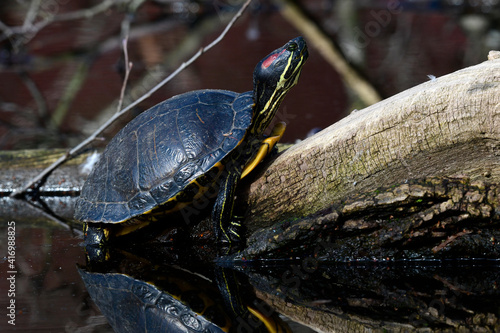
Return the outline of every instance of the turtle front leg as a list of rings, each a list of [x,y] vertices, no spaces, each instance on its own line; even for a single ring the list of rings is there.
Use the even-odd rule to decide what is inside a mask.
[[[232,246],[240,241],[241,237],[238,230],[242,226],[237,222],[233,221],[233,211],[235,192],[240,177],[240,173],[235,171],[230,171],[223,175],[220,182],[218,195],[212,212],[212,221],[214,228],[217,241],[225,244],[229,246]]]
[[[109,236],[109,231],[105,228],[99,223],[85,223],[83,228],[84,234],[84,246],[102,246],[106,244]]]
[[[99,223],[84,223],[84,247],[88,263],[89,262],[105,262],[109,256],[107,246],[109,235],[109,230],[103,226]]]

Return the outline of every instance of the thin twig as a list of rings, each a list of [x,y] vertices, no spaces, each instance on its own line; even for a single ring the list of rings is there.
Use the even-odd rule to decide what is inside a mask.
[[[33,202],[29,200],[21,200],[31,208],[48,220],[50,220],[54,222],[59,226],[64,228],[65,229],[71,229],[71,225],[67,222],[62,220],[45,207],[37,205]]]
[[[223,39],[229,30],[234,24],[237,19],[241,16],[252,0],[247,0],[240,9],[231,20],[228,24],[224,30],[215,40],[205,47],[200,48],[200,50],[188,60],[180,65],[177,69],[166,78],[152,88],[145,94],[138,99],[133,103],[128,106],[118,113],[117,113],[115,117],[119,117],[143,101],[148,98],[155,92],[165,85],[166,83],[170,81],[176,76],[183,70],[190,65],[196,60],[203,54],[212,48]],[[110,120],[114,121],[113,116]],[[105,123],[103,126],[107,124]]]
[[[52,164],[23,186],[13,191],[10,195],[12,198],[20,195],[45,178],[60,165],[70,158],[77,154],[79,151],[92,142],[107,128],[115,121],[134,107],[149,97],[196,60],[204,53],[212,48],[223,39],[239,17],[240,17],[249,5],[252,0],[247,0],[227,25],[221,34],[211,43],[205,47],[203,47],[194,55],[190,59],[183,63],[171,74],[134,102],[115,114],[102,125],[91,135]]]
[[[435,253],[436,253],[441,250],[454,241],[459,237],[463,236],[467,234],[469,234],[473,231],[468,230],[464,230],[462,231],[450,236],[444,241],[440,244],[432,248],[432,252]]]
[[[326,34],[318,27],[317,23],[313,21],[291,0],[274,0],[282,6],[280,12],[284,18],[306,37],[309,42],[316,47],[319,52],[330,65],[340,74],[347,84],[359,97],[367,106],[374,104],[380,101],[381,97],[374,87],[359,74],[355,69],[343,56],[340,51]]]
[[[31,2],[30,7],[27,13],[22,26],[22,29],[26,30],[33,25],[34,20],[35,21],[41,2],[40,0],[36,0]]]
[[[125,69],[125,73],[123,83],[121,88],[119,102],[118,101],[117,113],[121,110],[123,103],[126,88],[129,76],[130,73],[133,65],[132,62],[129,62],[128,53],[128,37],[125,37],[122,43],[124,55]]]

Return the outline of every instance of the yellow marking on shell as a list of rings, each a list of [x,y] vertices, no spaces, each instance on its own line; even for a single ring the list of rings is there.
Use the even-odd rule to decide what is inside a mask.
[[[290,329],[287,324],[277,317],[270,317],[266,316],[257,310],[249,306],[247,306],[247,308],[251,314],[258,318],[266,327],[269,333],[293,333]]]
[[[285,131],[286,125],[284,122],[280,122],[275,125],[269,137],[263,140],[258,151],[256,155],[245,167],[242,173],[241,178],[243,178],[255,168],[272,150],[275,145],[282,137]]]
[[[125,225],[121,225],[120,227],[114,236],[118,237],[121,236],[129,234],[149,225],[151,223],[148,221],[141,221],[140,223],[136,224]]]

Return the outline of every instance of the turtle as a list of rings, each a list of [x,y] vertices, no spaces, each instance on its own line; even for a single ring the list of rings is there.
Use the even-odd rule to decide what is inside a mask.
[[[206,89],[187,92],[170,98],[141,113],[121,129],[110,141],[83,186],[75,207],[74,219],[84,222],[84,244],[91,246],[106,244],[110,239],[130,233],[155,221],[167,220],[166,215],[183,209],[210,196],[216,196],[212,211],[211,218],[217,243],[229,245],[240,242],[239,223],[233,220],[232,214],[236,188],[241,178],[247,175],[270,151],[283,134],[285,123],[278,123],[268,137],[264,135],[286,94],[297,83],[303,66],[308,57],[307,45],[303,37],[297,37],[270,53],[257,64],[253,73],[253,90],[241,93],[225,90]]]

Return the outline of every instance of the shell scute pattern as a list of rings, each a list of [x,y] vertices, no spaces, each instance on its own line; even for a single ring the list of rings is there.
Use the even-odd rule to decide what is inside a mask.
[[[199,177],[203,187],[214,180],[220,172],[219,166],[212,172],[212,168],[237,146],[244,136],[252,118],[253,97],[251,93],[239,94],[231,91],[215,90],[201,90],[176,96],[155,106],[139,115],[122,129],[110,142],[82,190],[74,217],[85,222],[99,222],[118,223],[150,211],[160,205],[164,208],[174,206],[181,199],[189,202],[199,190],[199,186],[193,182]]]
[[[110,222],[114,221],[118,219],[121,220],[125,220],[130,214],[130,212],[127,206],[122,203],[106,203],[104,208],[104,212],[101,218],[102,222]]]
[[[150,193],[146,192],[141,192],[138,194],[128,202],[128,207],[130,211],[130,215],[135,215],[143,213],[149,207],[154,206],[158,204],[156,200],[152,197]]]
[[[248,93],[244,93],[239,95],[235,100],[233,104],[233,110],[243,110],[248,108],[252,108],[254,107],[252,94]],[[246,130],[248,127],[252,119],[253,113],[245,112],[238,112],[238,113],[234,120],[234,127],[238,129],[242,129]]]
[[[192,178],[193,174],[197,171],[199,170],[199,169],[198,165],[192,162],[188,163],[183,166],[176,172],[174,176],[174,180],[177,184],[181,185],[185,183]]]
[[[169,196],[169,193],[175,193],[174,186],[178,186],[171,180],[168,180],[151,189],[150,193],[155,200],[156,202],[161,203],[164,198]]]

